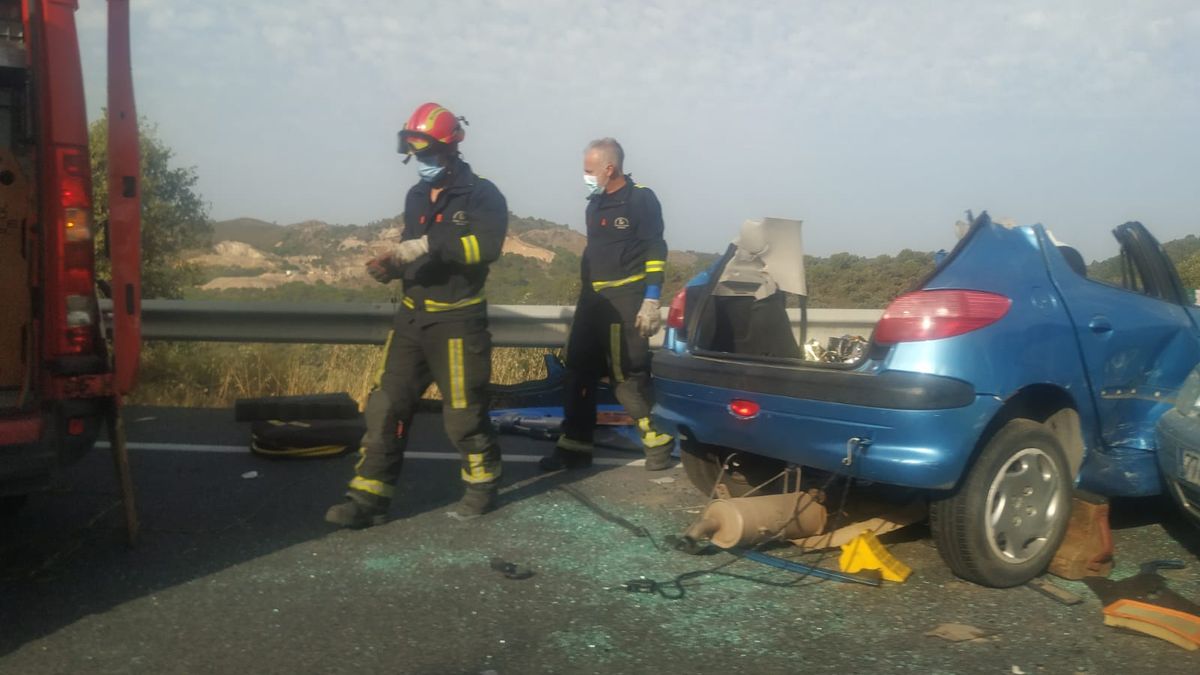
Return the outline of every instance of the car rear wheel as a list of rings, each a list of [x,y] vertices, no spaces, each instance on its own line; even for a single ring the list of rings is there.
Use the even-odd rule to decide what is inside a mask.
[[[707,496],[711,496],[719,478],[732,497],[740,497],[779,474],[787,466],[784,462],[745,452],[705,444],[689,439],[681,443],[681,462],[689,479],[698,490]],[[781,480],[759,489],[756,494],[771,494],[781,491]]]
[[[930,526],[940,554],[952,571],[960,577],[986,586],[1009,587],[1023,584],[1042,572],[1048,565],[1064,537],[1070,512],[1071,484],[1064,451],[1058,438],[1043,425],[1027,419],[1017,419],[1007,423],[990,440],[971,468],[960,488],[953,495],[932,501],[930,508]]]

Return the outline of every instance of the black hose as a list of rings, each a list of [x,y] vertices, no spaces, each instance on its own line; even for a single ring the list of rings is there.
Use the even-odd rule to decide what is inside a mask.
[[[647,528],[635,524],[620,516],[605,510],[576,488],[569,485],[561,485],[556,488],[567,493],[602,519],[617,525],[627,530],[635,536],[649,539],[655,550],[663,550]]]

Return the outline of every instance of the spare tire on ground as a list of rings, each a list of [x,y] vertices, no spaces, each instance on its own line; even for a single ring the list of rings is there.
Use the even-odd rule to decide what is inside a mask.
[[[251,429],[251,451],[262,456],[279,458],[283,457],[304,458],[337,456],[358,448],[365,430],[365,423],[361,415],[354,419],[316,420],[266,420],[253,422]]]

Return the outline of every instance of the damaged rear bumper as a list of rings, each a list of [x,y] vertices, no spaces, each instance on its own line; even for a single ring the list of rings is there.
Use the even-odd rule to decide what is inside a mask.
[[[971,458],[978,439],[1003,403],[994,396],[977,394],[962,382],[928,375],[912,381],[925,383],[915,390],[898,379],[899,388],[865,388],[860,404],[841,402],[853,395],[829,386],[820,400],[765,393],[762,381],[754,377],[728,378],[725,387],[672,378],[679,369],[661,368],[658,357],[655,362],[656,405],[654,413],[657,424],[703,443],[741,450],[795,464],[844,473],[866,480],[921,489],[951,489],[958,483]],[[748,399],[760,405],[760,412],[751,419],[740,419],[728,410],[732,399]],[[830,375],[869,380],[884,384],[874,376],[834,371]],[[933,403],[955,403],[954,407],[935,407]],[[964,397],[960,385],[966,386],[971,394]],[[843,462],[851,455],[849,467]]]

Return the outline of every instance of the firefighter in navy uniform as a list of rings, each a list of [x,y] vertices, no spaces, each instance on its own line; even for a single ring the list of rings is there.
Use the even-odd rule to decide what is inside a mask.
[[[431,382],[436,382],[442,395],[444,430],[462,455],[461,472],[466,494],[448,514],[463,519],[479,516],[493,508],[501,466],[501,453],[489,419],[487,394],[491,364],[491,341],[483,292],[489,264],[499,258],[506,234],[508,214],[506,200],[494,184],[476,175],[457,153],[464,134],[462,119],[436,103],[425,103],[415,111],[399,134],[400,152],[417,161],[421,180],[408,191],[405,204],[403,236],[394,249],[368,262],[368,273],[381,283],[402,279],[404,295],[387,342],[384,368],[364,407],[367,429],[345,501],[328,509],[327,521],[344,527],[362,527],[382,523],[392,500],[417,402]]]
[[[612,138],[593,141],[584,152],[585,182],[591,191],[586,212],[587,242],[581,265],[582,285],[567,345],[563,431],[552,454],[540,459],[540,467],[547,471],[588,466],[592,463],[593,435],[596,424],[596,383],[606,374],[622,407],[635,419],[645,451],[648,471],[669,468],[673,437],[654,430],[649,417],[653,403],[650,369],[649,339],[661,328],[660,301],[667,251],[661,207],[652,189],[634,183],[631,176],[623,173],[624,149]]]

